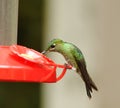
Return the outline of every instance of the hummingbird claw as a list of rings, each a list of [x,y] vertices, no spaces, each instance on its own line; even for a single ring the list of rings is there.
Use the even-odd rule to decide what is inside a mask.
[[[64,63],[65,68],[70,69],[71,69],[71,65],[70,65],[66,63]]]
[[[67,69],[71,69],[75,71],[76,71],[76,68],[66,63],[64,63],[64,65]]]

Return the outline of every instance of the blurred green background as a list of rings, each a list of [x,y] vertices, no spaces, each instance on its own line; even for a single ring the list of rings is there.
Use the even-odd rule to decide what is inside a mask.
[[[19,10],[18,14],[19,12],[18,21],[18,44],[20,44],[24,45],[28,47],[31,47],[39,51],[41,51],[43,39],[43,34],[44,18],[45,1],[43,0],[34,0],[36,1],[30,0],[19,0]]]
[[[18,38],[17,43],[34,49],[38,51],[41,51],[42,49],[43,33],[42,35],[43,28],[44,18],[44,8],[45,4],[44,0],[19,0],[18,25]],[[41,92],[40,84],[38,83],[14,83],[0,82],[0,108],[40,108],[41,106],[40,99],[41,101]]]

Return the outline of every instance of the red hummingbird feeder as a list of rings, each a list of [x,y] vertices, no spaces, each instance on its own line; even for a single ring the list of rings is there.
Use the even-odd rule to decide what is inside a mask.
[[[11,46],[0,46],[0,65],[0,81],[23,82],[44,82],[51,83],[56,82],[63,78],[63,77],[65,74],[67,69],[71,69],[72,67],[67,65],[63,65],[57,64],[50,59],[48,58],[44,55],[34,50],[23,46],[17,45],[13,45]],[[63,68],[63,69],[60,75],[58,76],[57,77],[56,70],[58,68]]]

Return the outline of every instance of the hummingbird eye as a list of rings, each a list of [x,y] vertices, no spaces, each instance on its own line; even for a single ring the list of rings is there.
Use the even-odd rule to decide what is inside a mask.
[[[51,48],[53,48],[57,45],[53,44],[52,43]]]

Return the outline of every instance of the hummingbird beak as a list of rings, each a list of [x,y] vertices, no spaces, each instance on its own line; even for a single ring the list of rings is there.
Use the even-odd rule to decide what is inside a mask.
[[[48,51],[45,50],[40,53],[44,54]]]

